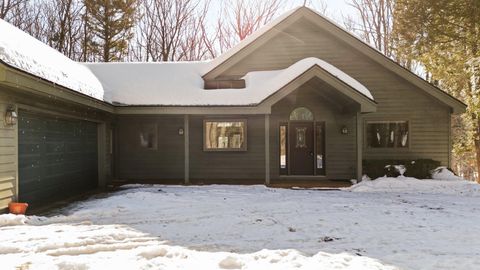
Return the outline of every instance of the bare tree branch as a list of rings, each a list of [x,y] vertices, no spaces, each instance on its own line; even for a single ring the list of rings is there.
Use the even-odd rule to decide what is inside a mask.
[[[258,29],[273,19],[285,2],[284,0],[229,0],[224,2],[222,8],[221,15],[217,23],[218,30],[219,48],[221,52],[224,52],[240,41],[244,39]]]

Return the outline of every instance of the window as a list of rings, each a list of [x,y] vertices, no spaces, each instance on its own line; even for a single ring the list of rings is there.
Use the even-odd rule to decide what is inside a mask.
[[[287,134],[288,136],[287,128],[287,124],[285,123],[281,123],[280,126],[279,138],[280,140],[280,154],[279,158],[280,162],[280,173],[282,174],[286,174],[287,172]]]
[[[312,121],[314,120],[313,113],[308,109],[304,107],[299,107],[292,111],[289,119],[293,121]]]
[[[325,122],[317,122],[315,126],[316,130],[315,131],[316,158],[316,171],[317,175],[325,175]]]
[[[215,120],[204,120],[204,151],[246,151],[247,147],[246,136],[246,120],[227,120],[223,121]]]
[[[155,124],[147,124],[141,126],[139,134],[139,144],[141,148],[151,149],[152,150],[156,150],[157,148],[158,143],[157,134],[157,125]]]
[[[371,148],[407,148],[409,144],[409,128],[408,121],[368,121],[367,124],[367,146]]]

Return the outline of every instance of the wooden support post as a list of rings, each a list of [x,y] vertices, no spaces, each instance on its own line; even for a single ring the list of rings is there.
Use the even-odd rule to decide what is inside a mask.
[[[270,183],[270,115],[266,114],[265,115],[265,185],[269,185]]]
[[[190,183],[189,176],[189,115],[184,115],[184,163],[184,184],[187,185]]]
[[[452,153],[453,149],[452,140],[452,116],[453,115],[449,114],[448,119],[448,126],[449,130],[448,135],[448,163],[447,165],[450,169],[452,166]]]
[[[356,146],[357,152],[356,150],[357,155],[356,159],[357,159],[356,173],[356,177],[358,181],[361,181],[363,174],[363,126],[363,122],[362,117],[360,112],[357,112],[356,119]]]
[[[106,166],[107,148],[106,143],[107,145],[107,137],[106,139],[107,134],[106,123],[101,123],[97,124],[97,132],[98,162],[98,187],[102,187],[102,188],[106,187],[107,183],[106,172]]]

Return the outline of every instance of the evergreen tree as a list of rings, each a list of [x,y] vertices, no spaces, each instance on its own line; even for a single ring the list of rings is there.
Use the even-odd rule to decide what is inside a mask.
[[[93,37],[87,43],[87,49],[96,56],[94,60],[100,59],[101,61],[108,62],[122,59],[128,51],[128,44],[133,35],[132,29],[135,23],[137,0],[84,0],[86,11],[86,19],[87,29]]]
[[[398,38],[398,49],[423,64],[427,73],[427,78],[449,93],[465,102],[468,106],[467,112],[459,119],[454,119],[456,130],[454,137],[454,153],[458,161],[472,153],[476,156],[476,170],[480,173],[480,83],[474,83],[479,81],[480,61],[480,0],[397,0],[395,11],[395,23],[394,28],[395,34]]]

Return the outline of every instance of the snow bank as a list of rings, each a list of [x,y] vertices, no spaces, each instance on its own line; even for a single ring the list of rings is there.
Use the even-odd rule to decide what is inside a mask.
[[[455,195],[480,197],[480,185],[474,182],[456,179],[458,181],[446,181],[431,179],[420,180],[415,178],[401,176],[396,178],[383,177],[369,181],[368,180],[364,181],[345,189],[354,192],[389,192],[412,193],[425,193],[438,194]]]
[[[73,61],[59,52],[10,24],[0,18],[0,60],[11,66],[54,83],[103,101],[104,92],[101,84],[88,68],[78,63]]]
[[[27,225],[0,227],[0,255],[1,269],[43,269],[279,269],[396,269],[454,269],[477,270],[480,260],[478,255],[480,223],[480,202],[479,197],[423,193],[422,181],[416,180],[405,193],[388,193],[379,188],[366,192],[275,189],[258,186],[188,186],[130,185],[117,192],[76,203],[46,217],[29,218]],[[464,181],[431,181],[429,185],[461,183]]]
[[[248,106],[257,105],[311,68],[318,66],[368,98],[373,100],[373,96],[366,87],[348,75],[332,65],[320,59],[311,57],[300,60],[286,69],[269,71],[256,71],[247,73],[244,77],[246,84],[246,88],[236,89],[217,89],[205,90],[202,76],[208,66],[208,62],[121,63],[90,63],[86,64],[102,82],[106,92],[105,96],[107,101],[128,105],[193,106],[221,106],[225,105],[236,106]]]
[[[3,214],[1,215],[0,216],[0,227],[5,226],[24,225],[27,220],[27,218],[23,215],[7,214]]]
[[[457,176],[451,171],[446,167],[438,167],[432,171],[432,179],[439,180],[445,180],[450,181],[463,180],[465,180],[458,176]]]
[[[167,269],[294,269],[368,269],[398,269],[378,260],[364,256],[358,256],[354,254],[319,252],[311,257],[292,249],[284,250],[263,250],[253,253],[242,254],[230,252],[220,252],[198,251],[179,246],[168,245],[154,238],[125,226],[113,225],[97,226],[58,224],[46,226],[25,226],[9,232],[0,230],[0,257],[2,269],[28,269],[22,266],[28,265],[29,269]]]

